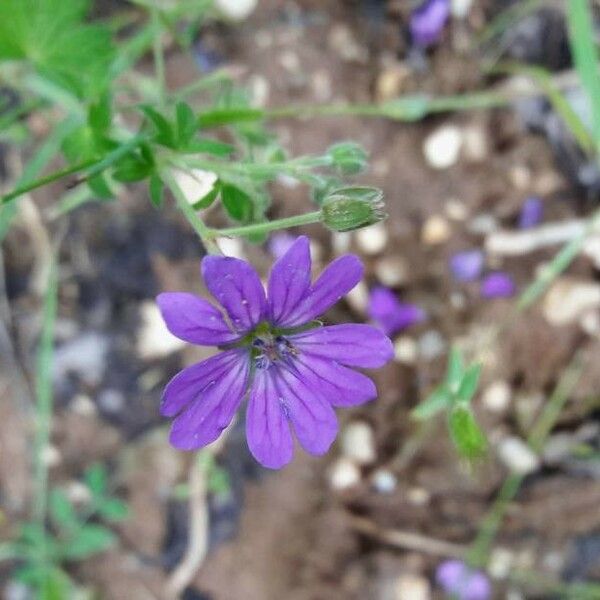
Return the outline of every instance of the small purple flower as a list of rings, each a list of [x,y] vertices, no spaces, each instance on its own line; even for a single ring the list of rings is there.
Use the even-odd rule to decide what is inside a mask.
[[[246,429],[248,444],[253,456],[265,467],[280,468],[292,460],[294,444],[292,429],[301,446],[310,454],[321,455],[327,452],[337,433],[338,425],[334,408],[359,405],[375,398],[377,393],[372,380],[352,368],[377,368],[389,361],[393,354],[392,342],[376,328],[363,324],[322,325],[316,320],[359,282],[363,273],[363,266],[355,255],[342,256],[329,265],[315,282],[311,283],[311,262],[308,239],[302,235],[273,266],[268,283],[268,297],[255,270],[245,261],[229,257],[207,256],[202,261],[202,276],[209,291],[224,309],[226,316],[209,302],[190,293],[174,292],[159,294],[157,301],[169,331],[180,339],[194,344],[219,346],[221,352],[178,373],[166,386],[161,405],[161,415],[174,418],[170,436],[171,445],[183,450],[194,450],[213,442],[229,424],[243,399],[247,396]]]
[[[275,259],[279,259],[281,257],[288,251],[297,239],[297,236],[295,236],[286,232],[275,232],[269,239],[268,244],[268,248],[271,254]]]
[[[491,596],[491,587],[489,579],[483,572],[469,568],[465,563],[459,560],[447,560],[440,564],[436,571],[436,581],[445,592],[458,600],[488,600]]]
[[[524,229],[534,227],[542,221],[543,217],[543,203],[540,198],[534,197],[530,197],[525,200],[521,209],[518,222],[519,228]]]
[[[368,313],[371,319],[383,330],[386,335],[391,336],[400,331],[408,327],[425,319],[425,312],[420,308],[412,304],[400,302],[389,288],[383,287],[375,287],[370,294],[368,308]]]
[[[468,282],[473,281],[479,278],[482,272],[484,264],[484,256],[483,251],[476,249],[459,252],[453,255],[450,260],[450,269],[454,278],[460,282]]]
[[[487,299],[500,298],[504,298],[513,296],[516,290],[515,284],[511,276],[504,272],[499,271],[491,273],[484,278],[481,283],[480,292],[482,297]]]
[[[439,39],[450,14],[450,0],[424,0],[420,6],[411,13],[409,26],[414,45],[424,48],[435,44]]]

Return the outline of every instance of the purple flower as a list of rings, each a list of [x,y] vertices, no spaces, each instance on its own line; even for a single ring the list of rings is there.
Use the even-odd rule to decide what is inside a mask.
[[[377,329],[365,324],[322,325],[316,320],[360,281],[364,267],[355,255],[342,256],[329,265],[315,282],[311,283],[311,263],[308,238],[301,236],[273,266],[268,283],[268,298],[256,272],[248,262],[229,257],[207,256],[202,260],[202,276],[209,291],[224,309],[226,315],[206,300],[184,291],[159,294],[157,301],[169,331],[181,339],[194,344],[219,346],[221,352],[180,372],[166,385],[161,405],[161,415],[174,418],[170,436],[171,445],[183,450],[194,450],[213,442],[229,424],[243,399],[247,396],[246,431],[250,451],[261,464],[270,468],[280,468],[292,460],[294,443],[292,429],[301,446],[310,454],[321,455],[327,452],[337,433],[338,425],[334,408],[359,405],[375,398],[377,393],[373,381],[352,367],[371,368],[381,367],[393,356],[391,341]]]
[[[460,282],[469,282],[478,279],[483,269],[484,263],[484,256],[483,251],[476,249],[455,253],[450,260],[450,269],[455,279]]]
[[[540,198],[534,197],[530,197],[525,200],[521,209],[518,222],[519,228],[524,229],[533,227],[539,224],[543,217],[543,204]]]
[[[386,335],[390,336],[408,327],[425,319],[425,314],[423,310],[415,305],[407,303],[402,303],[397,299],[395,294],[389,289],[385,287],[375,287],[370,294],[368,308],[368,313],[371,319],[376,322]]]
[[[450,0],[424,0],[420,6],[411,13],[409,26],[413,43],[417,46],[425,48],[434,44],[439,40],[443,29],[450,15]]]
[[[488,299],[505,297],[504,298],[513,296],[516,290],[515,284],[511,276],[504,272],[499,271],[491,273],[484,278],[481,283],[480,292],[481,296]]]
[[[489,579],[483,572],[469,568],[465,563],[459,560],[447,560],[439,565],[436,572],[436,581],[445,592],[458,600],[488,600],[491,596],[491,587]]]
[[[275,232],[270,238],[268,242],[268,248],[273,257],[277,259],[283,256],[291,247],[297,239],[297,236],[295,236],[286,232]]]

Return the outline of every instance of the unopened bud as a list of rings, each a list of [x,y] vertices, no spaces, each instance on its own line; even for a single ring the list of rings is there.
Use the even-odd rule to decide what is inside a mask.
[[[384,211],[383,193],[379,188],[355,186],[351,187],[339,188],[331,192],[322,204],[321,219],[326,226],[335,231],[344,232],[368,226],[382,220],[387,216]]]
[[[342,174],[349,175],[358,173],[364,170],[367,164],[367,153],[361,146],[353,142],[342,142],[331,146],[328,150],[328,154],[331,158],[334,165]]]

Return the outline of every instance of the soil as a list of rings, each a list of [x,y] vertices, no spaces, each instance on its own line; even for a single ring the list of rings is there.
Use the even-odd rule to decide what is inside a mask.
[[[371,169],[357,180],[384,189],[389,217],[384,226],[389,237],[383,251],[367,257],[355,234],[332,236],[316,225],[302,229],[318,242],[323,263],[345,245],[365,258],[368,286],[377,284],[386,259],[397,259],[409,267],[395,289],[403,300],[415,302],[427,310],[428,320],[402,333],[402,340],[418,350],[412,359],[393,363],[373,374],[381,394],[375,402],[339,415],[343,427],[358,420],[369,424],[374,434],[375,459],[360,467],[360,482],[348,489],[335,489],[331,476],[344,452],[339,443],[321,460],[298,453],[292,465],[280,472],[265,472],[254,463],[245,447],[242,422],[235,426],[217,457],[233,483],[228,497],[211,496],[209,552],[182,597],[234,600],[420,599],[398,591],[408,582],[430,582],[444,553],[390,542],[385,532],[404,531],[464,547],[471,542],[507,472],[494,453],[471,469],[457,458],[442,420],[435,422],[421,439],[409,412],[443,377],[449,344],[458,341],[466,348],[475,348],[493,323],[502,322],[514,307],[514,299],[481,301],[475,284],[457,285],[448,273],[448,258],[456,251],[485,244],[480,222],[513,229],[524,197],[543,196],[546,222],[556,222],[589,215],[592,208],[556,162],[554,148],[541,133],[529,131],[515,111],[499,109],[434,117],[412,125],[352,117],[277,121],[272,127],[292,155],[322,151],[334,142],[349,139],[365,145],[371,156]],[[155,212],[142,190],[130,188],[124,202],[84,206],[68,217],[60,264],[61,291],[57,341],[65,376],[57,377],[51,477],[55,484],[71,483],[94,461],[107,461],[116,492],[131,503],[132,517],[118,527],[120,547],[73,568],[73,577],[108,600],[164,598],[167,578],[185,554],[190,527],[187,501],[172,496],[173,487],[186,481],[190,457],[170,449],[166,442],[167,425],[157,411],[162,386],[180,367],[205,357],[192,347],[153,358],[141,357],[137,345],[145,308],[159,290],[198,289],[197,273],[202,247],[173,208]],[[217,44],[221,59],[261,102],[269,106],[339,101],[366,102],[416,90],[452,95],[484,84],[467,42],[491,15],[475,5],[468,22],[452,24],[438,48],[412,62],[406,58],[405,2],[263,1],[247,21],[222,31]],[[597,360],[600,336],[576,320],[559,327],[548,322],[542,302],[515,320],[488,353],[481,390],[499,381],[509,386],[511,403],[500,411],[489,410],[480,394],[474,402],[477,414],[493,445],[507,435],[523,435],[577,350],[583,351],[584,372],[557,426],[559,434],[585,440],[597,453],[600,442]],[[600,580],[600,470],[567,454],[527,475],[495,543],[514,568],[537,572],[542,580]],[[38,258],[29,244],[32,222],[23,218],[4,243],[4,260],[11,319],[0,333],[3,355],[0,377],[4,399],[0,406],[1,535],[11,533],[11,523],[27,514],[30,493],[28,440],[31,432],[31,373],[40,306],[31,286]],[[433,131],[450,123],[483,141],[445,171],[430,168],[421,147]],[[508,270],[522,289],[557,248],[505,259],[493,257],[490,267]],[[285,216],[312,209],[305,189],[275,185],[272,215]],[[193,59],[173,51],[166,62],[169,85],[182,85],[198,75]],[[330,321],[367,320],[361,299],[342,304],[330,314]],[[534,587],[517,587],[501,577],[493,583],[497,599],[518,588],[523,598],[552,598]],[[581,256],[568,271],[577,281],[596,282],[599,274],[589,258]],[[264,273],[272,261],[265,247],[243,248]],[[432,217],[443,219],[448,234],[436,241],[424,233]],[[62,189],[56,186],[34,195],[42,212]],[[383,469],[398,482],[383,493],[373,482]],[[92,348],[80,362],[71,356],[83,347]],[[443,597],[431,582],[431,598]]]

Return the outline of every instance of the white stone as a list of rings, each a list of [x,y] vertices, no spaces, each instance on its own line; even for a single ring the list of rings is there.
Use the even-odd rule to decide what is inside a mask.
[[[92,417],[96,415],[97,411],[96,407],[94,403],[90,397],[82,394],[77,394],[72,400],[70,404],[71,410],[77,414],[86,417]]]
[[[107,337],[94,331],[89,331],[81,334],[57,348],[55,352],[53,364],[53,377],[55,381],[60,381],[72,373],[76,374],[87,384],[91,386],[98,385],[103,376],[106,365],[106,357],[109,347],[109,341]]]
[[[511,388],[507,382],[502,380],[497,380],[490,384],[484,391],[482,395],[482,403],[485,408],[494,413],[504,413],[509,407],[511,399]]]
[[[90,489],[85,485],[79,481],[75,480],[70,480],[65,486],[65,490],[66,494],[71,501],[72,502],[79,505],[88,503],[91,499]]]
[[[463,135],[461,129],[454,125],[444,125],[431,133],[425,140],[423,144],[423,151],[426,161],[430,167],[439,170],[447,169],[452,166],[457,162],[463,141]]]
[[[503,579],[507,577],[513,567],[514,561],[514,555],[509,549],[502,547],[496,547],[491,551],[488,569],[491,576],[496,579]]]
[[[356,464],[350,460],[342,457],[336,460],[331,467],[329,471],[329,479],[331,487],[336,490],[344,490],[355,486],[359,484],[361,480],[360,470]]]
[[[487,134],[481,125],[474,124],[467,127],[463,130],[463,142],[462,153],[466,160],[472,163],[479,163],[484,161],[488,158],[489,152],[489,146]]]
[[[468,210],[465,204],[461,200],[454,198],[450,198],[445,205],[445,210],[447,217],[455,221],[465,221],[468,217]]]
[[[46,465],[49,469],[57,466],[62,463],[62,456],[59,450],[56,446],[48,444],[42,449],[40,454],[42,463]]]
[[[344,456],[359,465],[367,465],[372,463],[376,460],[375,442],[373,430],[369,424],[363,421],[355,421],[346,426],[342,433],[341,440],[341,446]]]
[[[140,329],[138,330],[136,347],[138,355],[145,360],[149,360],[166,356],[178,351],[185,346],[185,343],[174,336],[169,332],[165,324],[157,304],[153,301],[146,300],[140,306]]]
[[[498,445],[497,450],[498,456],[502,463],[513,472],[522,475],[526,475],[534,472],[539,468],[540,462],[539,458],[532,450],[522,439],[510,436],[503,439]]]
[[[421,238],[424,243],[428,245],[436,245],[446,242],[450,236],[451,230],[449,223],[442,215],[432,215],[424,222],[421,234]]]
[[[230,257],[236,258],[244,260],[246,257],[243,248],[243,243],[241,239],[237,238],[220,237],[216,239],[216,242],[221,251],[225,256]]]
[[[97,399],[98,404],[101,410],[110,414],[116,414],[120,412],[124,409],[126,400],[124,393],[121,390],[113,388],[106,388],[99,393]]]
[[[429,503],[431,499],[431,495],[425,488],[419,487],[411,487],[407,492],[407,498],[410,503],[415,506],[424,506]]]
[[[549,322],[554,325],[563,325],[575,322],[585,313],[600,307],[600,285],[592,282],[576,280],[567,276],[556,280],[546,295],[543,304],[544,315]]]
[[[600,314],[595,310],[588,310],[581,316],[579,320],[579,324],[584,332],[591,336],[600,336]]]
[[[361,281],[344,297],[353,310],[364,315],[366,313],[369,297],[369,291],[365,282]]]
[[[407,282],[409,274],[409,265],[406,260],[401,256],[387,256],[389,257],[384,257],[378,261],[375,267],[375,273],[380,282],[384,285],[390,287],[397,287]]]
[[[424,576],[413,574],[404,574],[399,576],[396,581],[394,590],[395,596],[395,600],[430,600],[431,596],[431,588],[428,580]]]
[[[422,358],[426,360],[432,360],[442,355],[446,348],[446,342],[440,332],[435,330],[430,330],[422,334],[419,340],[419,352]]]
[[[467,224],[467,228],[470,233],[477,235],[488,235],[498,229],[498,221],[494,215],[487,213],[483,213],[476,216]]]
[[[363,253],[369,255],[376,255],[382,252],[386,247],[388,240],[388,233],[386,228],[382,222],[361,229],[356,232],[356,238],[357,244]]]
[[[415,363],[418,357],[418,352],[419,350],[417,342],[410,336],[401,336],[394,342],[394,357],[397,362],[404,364],[411,365]]]
[[[452,16],[458,19],[465,19],[468,15],[471,9],[474,0],[451,0],[451,10]]]
[[[394,492],[397,486],[397,478],[393,473],[386,469],[379,469],[373,473],[371,480],[372,484],[376,491],[382,494],[390,494]]]
[[[182,192],[188,203],[193,205],[210,193],[213,189],[218,177],[214,172],[207,171],[199,169],[194,169],[188,172],[177,169],[173,171],[173,175]]]
[[[230,19],[238,21],[243,20],[251,14],[257,6],[258,0],[215,0],[215,6],[222,14],[224,16]]]

